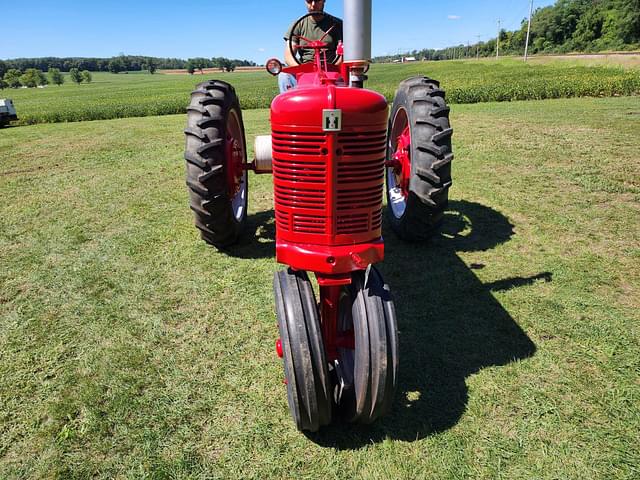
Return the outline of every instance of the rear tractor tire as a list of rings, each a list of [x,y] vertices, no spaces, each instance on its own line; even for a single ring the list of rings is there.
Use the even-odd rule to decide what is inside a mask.
[[[189,190],[190,206],[195,216],[195,223],[204,241],[218,248],[229,246],[237,241],[247,214],[248,178],[246,167],[246,144],[241,111],[235,89],[226,82],[211,80],[199,84],[191,94],[191,100],[187,112],[186,142],[184,155],[186,162],[186,182]]]
[[[449,121],[449,108],[445,101],[445,92],[440,88],[437,81],[421,76],[410,78],[401,82],[395,96],[389,121],[386,178],[386,191],[391,226],[400,238],[411,241],[428,239],[441,222],[448,203],[448,191],[452,183],[451,176],[451,164],[453,157],[451,143],[452,131]]]

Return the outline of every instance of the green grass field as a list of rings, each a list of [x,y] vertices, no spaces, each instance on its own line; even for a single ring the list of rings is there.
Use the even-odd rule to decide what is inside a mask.
[[[640,97],[455,105],[451,112],[455,156],[450,208],[444,228],[429,244],[405,244],[385,227],[386,258],[380,267],[395,296],[400,332],[400,381],[392,413],[369,427],[335,425],[309,438],[297,432],[289,416],[281,364],[272,347],[277,334],[271,285],[275,264],[271,176],[251,176],[249,229],[238,246],[223,254],[201,243],[188,208],[182,158],[184,115],[7,128],[0,136],[0,478],[312,478],[637,479],[640,475],[640,268]],[[268,110],[245,111],[248,137],[268,131]],[[63,86],[61,92],[102,87],[100,76],[92,86]]]
[[[570,62],[554,61],[524,63],[519,59],[506,58],[499,60],[447,61],[391,65],[372,65],[367,86],[382,93],[391,101],[400,81],[413,75],[426,75],[441,81],[451,103],[465,103],[591,96],[620,96],[640,93],[640,69],[610,66],[593,66],[579,60]],[[14,100],[21,124],[90,120],[183,113],[188,103],[189,93],[197,82],[214,77],[228,81],[236,87],[243,109],[268,108],[272,99],[277,93],[276,81],[264,71],[199,75],[125,74],[96,73],[92,84],[73,85],[68,78],[64,85],[37,89],[7,90],[1,94]]]

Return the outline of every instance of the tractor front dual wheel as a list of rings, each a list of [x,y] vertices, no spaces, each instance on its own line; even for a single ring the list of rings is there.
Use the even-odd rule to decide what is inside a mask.
[[[372,266],[365,271],[353,272],[351,285],[340,287],[337,316],[337,333],[343,344],[337,348],[337,359],[328,363],[318,310],[312,288],[306,272],[289,270],[277,272],[274,279],[274,291],[280,338],[277,348],[283,360],[290,411],[298,430],[315,431],[331,422],[333,416],[349,422],[370,424],[390,410],[397,383],[398,355],[398,338],[395,312],[388,288],[378,271]]]
[[[453,157],[451,143],[452,131],[449,121],[449,108],[445,101],[445,93],[439,86],[439,82],[419,75],[401,82],[395,96],[389,121],[386,178],[386,187],[390,224],[393,229],[400,238],[407,240],[421,240],[429,237],[442,220],[448,201],[448,191],[452,183],[451,176],[451,164]]]
[[[283,359],[287,389],[287,394],[290,411],[298,430],[317,431],[320,427],[330,423],[332,415],[332,402],[328,368],[321,331],[319,315],[311,284],[306,272],[288,269],[276,273],[274,277],[274,292],[281,346],[280,351]]]
[[[195,224],[206,242],[219,248],[233,244],[238,238],[247,213],[248,187],[248,177],[246,167],[246,144],[241,111],[235,89],[226,82],[212,80],[198,84],[191,94],[191,100],[187,110],[186,143],[184,157],[186,161],[186,182],[189,190],[190,206],[195,216]]]
[[[339,336],[353,335],[354,339],[353,348],[338,348],[338,359],[335,363],[336,378],[335,397],[339,414],[349,422],[370,424],[390,410],[397,384],[398,358],[398,337],[396,316],[388,285],[385,284],[381,275],[375,267],[371,266],[365,271],[357,271],[352,274],[352,283],[342,288],[340,297],[337,330]]]

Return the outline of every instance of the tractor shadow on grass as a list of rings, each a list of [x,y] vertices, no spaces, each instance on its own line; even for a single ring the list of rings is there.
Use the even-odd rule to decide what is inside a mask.
[[[273,209],[263,211],[248,215],[244,229],[237,243],[223,250],[223,252],[233,257],[249,259],[270,258],[275,257],[275,214]]]
[[[400,358],[399,385],[391,412],[370,426],[335,424],[307,437],[319,445],[340,449],[357,449],[386,438],[412,441],[444,431],[456,425],[466,410],[469,397],[465,379],[487,367],[500,366],[531,357],[536,351],[535,345],[517,323],[492,295],[492,291],[513,288],[540,280],[551,281],[551,273],[545,272],[529,277],[510,278],[484,285],[472,271],[485,266],[478,263],[467,266],[456,253],[489,249],[508,241],[514,233],[513,227],[506,217],[489,207],[467,201],[451,201],[442,230],[428,244],[408,243],[399,240],[385,224],[385,261],[379,266],[393,294],[399,324]]]

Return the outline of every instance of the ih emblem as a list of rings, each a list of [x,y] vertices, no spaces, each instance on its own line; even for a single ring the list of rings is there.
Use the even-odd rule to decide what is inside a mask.
[[[341,109],[323,109],[323,131],[340,131],[342,122],[341,121]]]

